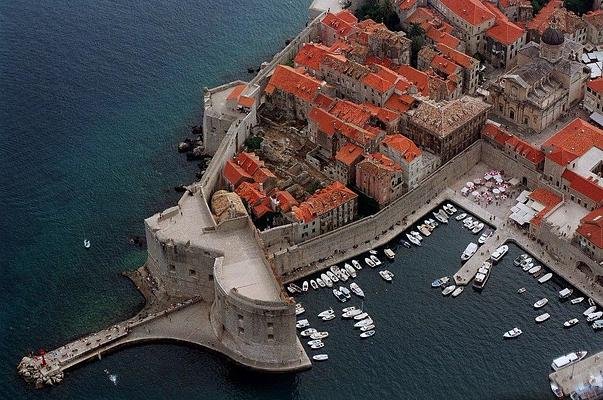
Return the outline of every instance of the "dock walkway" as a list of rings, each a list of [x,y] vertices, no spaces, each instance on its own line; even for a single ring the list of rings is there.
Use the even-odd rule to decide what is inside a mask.
[[[576,399],[598,399],[603,397],[603,352],[598,353],[586,358],[575,364],[554,372],[549,375],[549,379],[552,387],[556,385],[559,390],[561,390],[563,396],[571,396]]]

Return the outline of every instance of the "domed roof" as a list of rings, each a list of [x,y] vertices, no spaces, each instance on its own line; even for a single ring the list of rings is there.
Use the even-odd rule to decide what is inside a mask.
[[[564,36],[563,33],[553,27],[548,27],[543,33],[541,37],[541,41],[546,44],[551,45],[559,45],[563,44],[564,40]]]

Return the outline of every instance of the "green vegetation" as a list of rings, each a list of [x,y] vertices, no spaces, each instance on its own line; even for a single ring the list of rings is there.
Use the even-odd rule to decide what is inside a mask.
[[[532,5],[533,9],[533,14],[536,15],[542,8],[542,7],[548,3],[548,0],[531,0]]]
[[[425,32],[423,28],[418,24],[412,24],[408,30],[406,37],[411,40],[411,49],[410,62],[412,67],[417,67],[417,61],[418,53],[425,44]]]
[[[245,144],[248,149],[251,150],[259,150],[262,142],[263,142],[263,138],[258,136],[250,136],[245,140]]]
[[[393,31],[400,31],[400,20],[394,10],[393,0],[367,0],[365,4],[356,11],[356,17],[361,20],[370,19],[374,20],[376,22],[385,24],[387,28]]]
[[[310,194],[314,194],[314,192],[322,187],[319,181],[317,180],[312,180],[311,182],[307,184],[305,188],[306,192]]]
[[[593,6],[593,0],[566,0],[564,3],[566,8],[571,11],[572,11],[578,15],[584,14],[591,10]]]

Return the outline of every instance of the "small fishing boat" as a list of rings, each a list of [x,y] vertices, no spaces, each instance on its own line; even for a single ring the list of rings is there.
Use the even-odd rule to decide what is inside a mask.
[[[362,268],[361,264],[356,260],[352,260],[351,262],[353,266],[356,270],[361,270]]]
[[[391,282],[393,277],[395,275],[388,270],[381,270],[380,272],[379,270],[379,275],[385,280],[388,282]]]
[[[324,361],[328,360],[329,356],[326,354],[319,354],[312,356],[312,359],[316,361]]]
[[[339,276],[341,281],[345,282],[349,279],[350,275],[348,274],[346,270],[340,270],[339,272]]]
[[[323,317],[329,315],[334,314],[334,310],[331,308],[328,309],[323,311],[318,314],[318,317],[322,318]]]
[[[462,261],[466,261],[468,260],[474,255],[478,248],[478,245],[472,242],[471,242],[466,248],[463,253],[462,252],[461,259]]]
[[[337,265],[333,265],[329,267],[329,269],[332,273],[337,274],[339,274],[340,271],[338,266]]]
[[[375,329],[375,325],[373,324],[369,325],[368,325],[361,327],[360,326],[360,330],[363,332],[369,331]]]
[[[539,265],[538,265],[529,269],[528,272],[529,274],[534,275],[538,273],[543,268]]]
[[[342,316],[342,318],[348,319],[356,316],[363,313],[364,312],[360,309],[354,309],[343,313]]]
[[[312,339],[319,339],[321,340],[328,337],[329,335],[330,334],[326,331],[322,331],[324,332],[316,332],[311,334],[310,337]]]
[[[424,225],[419,225],[417,228],[420,232],[422,234],[426,237],[430,236],[431,234],[431,230],[426,227],[428,226]]]
[[[456,297],[460,295],[464,290],[465,289],[461,286],[459,286],[453,291],[451,295],[452,297]]]
[[[347,299],[351,298],[351,294],[350,290],[346,287],[345,286],[341,286],[340,285],[339,290]]]
[[[327,271],[326,273],[329,279],[334,283],[339,282],[339,278],[332,272],[331,271]]]
[[[432,288],[438,288],[447,283],[450,279],[448,276],[444,276],[433,281],[431,285]]]
[[[569,328],[574,326],[575,325],[579,323],[579,320],[576,318],[574,318],[564,322],[564,324],[563,324],[565,328]]]
[[[334,288],[332,291],[334,296],[341,302],[346,302],[347,300],[346,296],[337,289]]]
[[[538,283],[542,284],[546,282],[552,278],[553,276],[553,274],[549,272],[538,279]]]
[[[91,247],[91,243],[90,240],[86,239],[84,239],[83,242],[84,248],[89,249]]]
[[[550,318],[550,314],[549,313],[545,313],[536,317],[535,320],[537,323],[541,323],[549,319]]]
[[[491,259],[495,262],[497,262],[501,260],[507,253],[509,249],[509,245],[500,245],[491,255]]]
[[[522,294],[526,292],[528,290],[524,287],[523,287],[519,289],[518,290],[518,294]]]
[[[348,306],[350,307],[346,307],[342,309],[343,314],[344,313],[352,311],[357,309],[356,306]]]
[[[366,297],[363,291],[358,284],[354,282],[350,284],[350,289],[351,289],[353,293],[362,298]]]
[[[548,305],[548,300],[547,298],[543,298],[534,303],[534,308],[538,309],[544,307],[547,303]]]
[[[581,303],[584,299],[584,297],[578,297],[573,299],[569,302],[572,304],[577,304]]]
[[[308,281],[304,281],[302,285],[302,290],[303,292],[307,292],[309,287],[309,285]]]
[[[358,321],[361,320],[365,319],[365,318],[369,317],[369,314],[365,312],[363,312],[359,314],[354,316],[353,319]]]
[[[313,339],[309,341],[306,343],[310,346],[312,346],[314,344],[320,343],[323,341],[320,339]]]
[[[435,214],[435,218],[442,223],[446,224],[448,223],[447,219],[440,215],[441,214],[437,214],[433,213]]]
[[[551,363],[551,368],[556,371],[563,368],[567,367],[578,362],[588,355],[587,351],[579,351],[577,352],[573,352],[557,358],[553,360],[552,365]]]
[[[462,213],[458,215],[454,218],[458,221],[460,221],[466,218],[467,216],[467,214],[466,213]]]
[[[523,271],[526,272],[530,270],[530,269],[534,267],[534,263],[533,262],[529,262],[531,263],[528,263],[522,267]]]
[[[515,266],[520,266],[523,261],[528,258],[528,255],[526,254],[521,254],[521,255],[516,258],[515,258],[513,262]]]
[[[367,265],[372,268],[375,268],[376,267],[375,263],[369,258],[367,256],[364,260]]]
[[[384,253],[388,259],[393,260],[395,256],[395,254],[391,249],[387,248],[384,251]]]
[[[321,319],[324,321],[329,321],[335,318],[335,314],[331,314],[329,315],[323,316]]]
[[[558,294],[560,299],[566,299],[570,297],[573,293],[573,289],[569,288],[565,288],[558,292]]]
[[[309,326],[309,321],[306,319],[301,319],[296,322],[296,327],[297,329],[301,329],[305,328]]]
[[[491,271],[492,263],[488,261],[484,261],[478,270],[476,274],[472,285],[475,290],[481,291],[484,287],[490,275]]]
[[[414,237],[420,241],[424,240],[423,239],[423,238],[419,233],[415,231],[411,231],[410,234]]]
[[[323,277],[323,276],[326,277],[326,275],[324,274],[322,274],[321,277],[316,279],[317,284],[321,287],[325,287],[326,285],[325,281]]]
[[[297,291],[293,286],[289,285],[287,287],[287,291],[289,291],[289,293],[293,294],[297,293]]]
[[[355,328],[361,328],[361,327],[373,324],[374,321],[369,317],[365,319],[357,322],[354,325]]]
[[[361,338],[367,338],[373,336],[375,334],[375,330],[368,330],[370,331],[362,332],[360,335]]]
[[[369,254],[374,255],[378,254],[377,250],[371,249],[370,251],[369,249]]]
[[[413,244],[417,246],[421,246],[421,242],[417,238],[412,235],[408,234],[406,234],[407,237],[409,241]]]
[[[596,321],[592,324],[592,328],[595,330],[603,329],[603,319],[602,321],[601,319]]]
[[[382,262],[374,255],[371,255],[370,258],[376,266],[382,265],[381,264]]]
[[[583,315],[586,316],[594,312],[595,312],[597,307],[596,306],[592,306],[590,307],[583,312]]]
[[[483,230],[485,225],[481,222],[477,222],[479,223],[473,227],[471,231],[473,234],[477,234]]]
[[[478,244],[484,244],[493,234],[493,230],[489,229],[488,229],[483,233],[482,233],[478,240]]]
[[[318,343],[317,343],[310,346],[313,349],[319,349],[324,347],[324,343],[322,342]]]
[[[591,306],[595,306],[595,303],[593,299],[592,298],[588,298],[588,304]]]
[[[443,296],[447,296],[453,292],[456,288],[456,287],[453,283],[452,285],[445,287],[442,293]]]
[[[318,288],[318,283],[313,279],[310,280],[310,286],[313,288],[311,289],[317,290]]]
[[[601,319],[602,316],[603,318],[603,311],[599,311],[587,315],[587,322],[592,322]]]
[[[515,338],[521,335],[522,333],[521,329],[520,329],[516,327],[508,331],[503,334],[503,337],[508,339],[513,338]]]
[[[440,210],[439,211],[439,215],[443,220],[442,222],[447,224],[448,222],[448,217],[449,217],[447,213],[442,209]]]
[[[345,263],[344,267],[347,272],[352,278],[356,278],[357,277],[357,273],[355,269],[350,264],[346,263]]]
[[[305,311],[306,310],[302,307],[297,307],[296,310],[296,315],[300,315],[304,313]]]
[[[451,215],[457,212],[457,209],[451,204],[449,203],[445,206],[447,206],[447,208],[446,212],[450,215]]]
[[[313,334],[317,332],[318,331],[314,328],[308,328],[301,332],[300,335],[304,337],[308,337]]]

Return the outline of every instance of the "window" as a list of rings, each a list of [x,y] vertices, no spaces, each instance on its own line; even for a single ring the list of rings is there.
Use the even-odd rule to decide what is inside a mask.
[[[168,267],[169,271],[172,272],[176,272],[176,268],[174,264],[170,264]]]
[[[271,341],[275,340],[274,339],[274,334],[270,333],[266,336],[268,336],[268,340]]]
[[[198,276],[197,275],[197,271],[193,269],[189,269],[189,276],[194,277]]]
[[[238,330],[239,335],[243,335],[244,333],[244,329],[243,327],[239,327]]]
[[[267,322],[267,327],[269,328],[273,328],[273,322]]]
[[[209,281],[213,281],[214,279],[214,278],[213,274],[209,274],[208,279]]]

